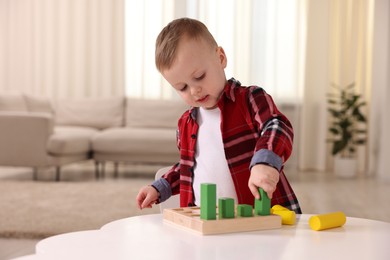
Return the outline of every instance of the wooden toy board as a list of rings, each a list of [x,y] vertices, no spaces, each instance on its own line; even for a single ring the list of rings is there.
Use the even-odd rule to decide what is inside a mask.
[[[163,215],[165,221],[196,232],[203,235],[218,234],[262,230],[281,228],[281,217],[277,215],[245,217],[239,217],[227,219],[218,219],[218,214],[216,220],[206,220],[200,219],[200,207],[189,207],[187,208],[182,208],[164,209]]]

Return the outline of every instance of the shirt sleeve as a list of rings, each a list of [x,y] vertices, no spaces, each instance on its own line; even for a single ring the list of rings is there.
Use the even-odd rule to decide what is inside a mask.
[[[157,180],[155,180],[152,184],[152,186],[158,191],[160,195],[159,198],[159,202],[162,202],[170,198],[171,194],[172,195],[170,186],[168,182],[165,179],[161,178]]]
[[[159,193],[160,193],[159,202],[160,203],[168,199],[173,195],[175,195],[179,193],[179,178],[180,174],[179,171],[180,167],[179,164],[175,164],[172,168],[159,179],[154,181],[151,185],[156,188]]]
[[[266,164],[273,167],[279,171],[280,172],[282,168],[283,164],[283,162],[281,158],[277,155],[271,151],[266,149],[261,149],[255,153],[251,160],[250,167],[251,169],[254,165],[259,164]]]
[[[159,179],[154,181],[151,185],[160,193],[159,202],[160,203],[168,199],[173,195],[179,194],[180,190],[180,163],[177,163],[166,173]],[[183,120],[183,116],[179,119],[178,124],[178,128],[176,132],[176,140],[178,149],[180,152],[180,126]]]
[[[252,85],[249,92],[249,104],[252,120],[256,125],[259,136],[256,144],[255,153],[252,158],[250,166],[258,164],[267,164],[281,171],[283,165],[290,156],[292,151],[293,137],[293,128],[287,117],[280,112],[274,102],[271,96],[261,88]]]

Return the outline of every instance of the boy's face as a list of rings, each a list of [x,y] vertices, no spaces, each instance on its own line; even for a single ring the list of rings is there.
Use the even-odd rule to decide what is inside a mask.
[[[188,39],[187,36],[180,40],[175,59],[170,69],[162,70],[162,75],[173,87],[188,105],[195,107],[202,107],[208,109],[215,108],[226,83],[226,79],[224,70],[227,64],[227,60],[224,51],[221,47],[212,47],[204,40]]]

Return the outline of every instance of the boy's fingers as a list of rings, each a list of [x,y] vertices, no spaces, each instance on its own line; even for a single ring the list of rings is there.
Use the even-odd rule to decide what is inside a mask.
[[[147,199],[146,197],[145,199],[142,203],[141,205],[141,209],[148,207],[150,203]]]
[[[145,204],[145,200],[143,200],[139,202],[138,205],[139,209],[143,210],[141,209],[145,208],[146,202]]]
[[[272,199],[273,192],[267,192],[267,195],[269,199]]]
[[[153,201],[152,201],[146,206],[144,207],[148,208],[152,208],[152,205],[156,203],[158,201],[155,200]]]
[[[139,193],[141,194],[138,194],[137,199],[138,208],[142,210],[144,208],[150,203],[148,197],[148,196],[143,193]]]
[[[144,200],[144,196],[140,193],[139,193],[136,198],[137,204],[139,209],[142,209],[142,204]]]
[[[255,185],[251,184],[252,185],[249,185],[250,190],[253,195],[256,199],[260,199],[260,195],[258,189]]]
[[[273,192],[276,190],[271,186],[273,185],[268,184],[264,184],[263,187],[260,187],[268,194],[266,195],[270,198],[268,199],[272,199]],[[261,196],[258,190],[260,188],[255,185],[249,185],[251,192],[256,199],[261,199]]]
[[[150,195],[147,195],[144,200],[141,206],[143,208],[147,207],[150,208],[151,208],[153,203],[156,202],[156,201],[152,199]]]
[[[274,193],[275,189],[272,184],[267,183],[267,184],[264,185],[263,190],[266,192],[269,199],[272,199],[273,191]]]

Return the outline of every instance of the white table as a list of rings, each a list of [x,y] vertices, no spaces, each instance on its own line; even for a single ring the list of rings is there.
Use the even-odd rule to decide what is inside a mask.
[[[180,259],[221,259],[225,260],[234,259],[370,259],[390,259],[390,223],[365,219],[348,217],[345,225],[340,228],[321,231],[312,231],[308,224],[309,215],[298,215],[297,224],[293,226],[284,226],[280,229],[204,236],[185,230],[164,222],[161,214],[127,218],[112,222],[97,230],[74,232],[51,237],[40,241],[36,247],[36,254],[27,259],[92,259],[96,260],[105,259],[167,259],[171,260]]]

